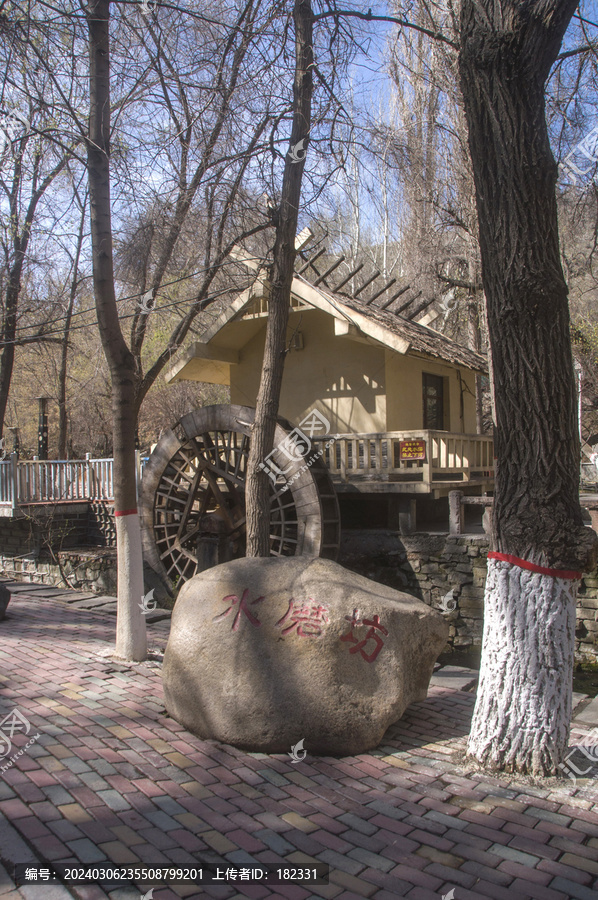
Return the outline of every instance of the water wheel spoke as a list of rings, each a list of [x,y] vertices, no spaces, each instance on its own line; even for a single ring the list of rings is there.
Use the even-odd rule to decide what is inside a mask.
[[[206,479],[212,490],[212,492],[219,508],[231,527],[234,527],[234,522],[227,506],[225,497],[212,473],[206,469],[205,474]]]
[[[191,483],[186,503],[183,511],[181,515],[181,519],[177,534],[177,539],[180,539],[186,527],[189,517],[190,512],[195,502],[198,489],[204,470],[204,467],[200,464],[197,468],[193,479]]]
[[[179,426],[159,441],[154,451],[154,465],[149,469],[151,488],[142,492],[143,524],[148,552],[156,567],[168,578],[186,580],[198,571],[224,561],[244,555],[246,533],[245,488],[254,411],[244,407],[219,406],[195,411],[180,419]],[[264,511],[270,518],[269,537],[272,557],[290,556],[300,553],[318,554],[323,546],[324,527],[327,535],[324,553],[333,556],[338,532],[338,515],[328,514],[329,524],[321,520],[324,507],[318,496],[323,492],[327,499],[326,510],[330,510],[330,496],[336,498],[324,462],[320,461],[301,473],[293,483],[269,484],[269,506]],[[275,447],[293,429],[288,423],[277,425]],[[174,437],[178,442],[178,449],[172,450]]]
[[[246,463],[248,458],[249,450],[249,438],[243,433],[241,445],[237,452],[237,462],[235,467],[234,476],[235,479],[239,479],[239,467],[242,461],[245,465],[243,471],[245,474],[246,470]]]

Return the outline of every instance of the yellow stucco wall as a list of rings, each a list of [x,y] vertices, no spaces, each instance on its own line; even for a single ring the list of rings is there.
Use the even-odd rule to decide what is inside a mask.
[[[387,351],[387,418],[389,431],[418,429],[423,427],[422,373],[427,373],[445,378],[445,429],[454,432],[476,434],[475,398],[475,374],[466,369],[460,369],[461,377],[461,386],[459,382],[458,370],[440,361],[401,355]],[[461,415],[461,392],[463,396],[463,419]]]
[[[456,369],[436,361],[400,355],[378,346],[360,342],[345,336],[334,336],[334,318],[318,310],[305,310],[290,314],[288,338],[298,329],[303,338],[303,349],[290,351],[286,358],[280,409],[280,414],[296,424],[312,409],[319,409],[330,420],[332,433],[361,433],[421,429],[423,425],[422,372],[445,376],[447,430],[458,432],[475,433],[475,376],[467,370],[462,369],[464,422],[461,421],[460,385]],[[231,403],[254,406],[257,396],[265,336],[265,318],[263,328],[239,350],[239,365],[231,365]]]
[[[364,433],[385,430],[386,417],[385,374],[385,349],[334,335],[334,318],[318,310],[305,310],[290,314],[288,338],[298,329],[303,337],[303,350],[290,350],[286,357],[280,408],[280,414],[296,424],[314,407],[321,411],[331,423],[331,433],[358,432]],[[265,336],[265,319],[264,328],[241,349],[239,364],[231,366],[231,400],[232,404],[255,405],[259,381]]]

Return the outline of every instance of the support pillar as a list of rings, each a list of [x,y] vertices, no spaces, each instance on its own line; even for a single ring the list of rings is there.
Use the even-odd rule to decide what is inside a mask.
[[[389,530],[397,531],[402,535],[409,535],[416,531],[416,498],[405,494],[395,494],[393,493],[388,495],[388,524]]]
[[[461,501],[462,495],[462,491],[456,490],[448,492],[449,508],[449,533],[458,535],[463,533],[463,509]]]

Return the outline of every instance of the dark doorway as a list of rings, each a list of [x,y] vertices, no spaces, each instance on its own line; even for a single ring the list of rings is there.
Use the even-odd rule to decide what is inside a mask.
[[[423,383],[423,429],[440,430],[445,430],[444,415],[444,377],[425,373],[422,374]]]

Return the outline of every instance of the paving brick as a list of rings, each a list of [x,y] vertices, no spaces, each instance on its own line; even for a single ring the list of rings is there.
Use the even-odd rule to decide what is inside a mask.
[[[330,881],[340,885],[359,897],[372,897],[378,890],[377,886],[369,883],[350,874],[344,871],[335,870],[330,876]]]
[[[514,880],[512,875],[494,866],[487,866],[482,862],[475,860],[467,860],[461,867],[462,871],[476,876],[476,878],[486,880],[494,884],[507,886]]]
[[[420,886],[435,891],[443,884],[444,879],[439,878],[407,865],[400,865],[391,870],[390,875],[415,886]]]
[[[223,835],[215,831],[207,831],[202,834],[202,840],[218,853],[224,853],[236,850],[238,845],[236,845]]]
[[[464,857],[457,856],[449,853],[439,851],[432,847],[423,846],[416,851],[417,855],[421,857],[442,865],[452,868],[459,868],[465,861]]]
[[[363,863],[372,868],[385,872],[387,872],[394,867],[394,862],[380,855],[362,848],[357,848],[346,854],[351,858]]]
[[[561,877],[556,877],[550,884],[551,889],[557,891],[562,891],[569,900],[596,900],[597,891]]]
[[[567,900],[567,895],[559,891],[557,891],[544,885],[535,885],[526,880],[515,879],[511,884],[511,889],[519,894],[527,895],[534,900]]]
[[[592,858],[588,858],[577,854],[565,853],[559,858],[559,863],[588,872],[594,875],[598,875],[598,860],[596,857]]]
[[[568,866],[559,861],[545,860],[541,860],[538,864],[537,868],[543,872],[547,872],[555,876],[587,886],[591,884],[593,879],[590,874],[575,867]]]
[[[378,827],[370,822],[362,819],[352,813],[348,813],[343,815],[339,816],[338,821],[354,831],[360,832],[366,835],[374,835],[378,829]]]
[[[326,850],[318,854],[318,860],[329,865],[333,869],[339,869],[355,876],[365,868],[366,863],[337,853],[331,850]]]
[[[83,863],[94,863],[107,859],[106,854],[101,850],[91,841],[86,838],[78,840],[69,841],[67,845],[74,856],[75,856]]]
[[[108,790],[106,791],[99,791],[97,795],[109,808],[115,811],[120,811],[126,809],[130,809],[130,803],[125,800],[116,790]]]
[[[462,754],[473,698],[466,693],[433,687],[427,700],[412,704],[385,737],[384,749],[341,760],[311,757],[297,768],[283,755],[252,754],[194,737],[162,714],[160,670],[105,661],[88,653],[90,637],[100,647],[112,648],[114,622],[103,614],[90,613],[65,603],[53,605],[52,642],[43,632],[50,600],[29,599],[24,592],[18,600],[26,614],[13,622],[0,651],[3,672],[9,663],[11,676],[8,700],[36,722],[43,716],[44,730],[34,749],[0,779],[0,805],[14,817],[10,829],[23,843],[17,854],[35,852],[53,861],[100,853],[114,864],[175,865],[217,858],[238,866],[252,863],[304,866],[329,860],[334,880],[323,888],[287,886],[275,891],[262,886],[208,888],[200,893],[191,885],[159,889],[156,900],[200,897],[308,900],[312,898],[437,900],[454,886],[456,899],[561,900],[597,896],[595,867],[598,848],[598,807],[594,790],[579,784],[574,797],[552,783],[528,785],[520,779],[477,772],[461,776],[457,754]],[[76,900],[106,900],[105,894],[92,885],[71,891]],[[169,624],[156,623],[152,628],[164,648]],[[111,890],[110,900],[139,900],[139,890],[129,895]]]
[[[539,861],[539,856],[533,855],[517,850],[511,846],[506,846],[496,843],[489,848],[489,852],[515,862],[531,867],[535,866]]]
[[[288,813],[284,813],[281,817],[285,822],[294,828],[307,833],[318,830],[319,826],[310,820],[293,812]]]

